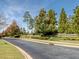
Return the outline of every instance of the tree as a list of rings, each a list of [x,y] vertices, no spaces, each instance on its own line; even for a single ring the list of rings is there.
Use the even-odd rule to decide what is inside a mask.
[[[41,28],[39,28],[40,24],[39,17],[37,15],[35,18],[34,30],[34,31],[36,34],[40,33],[39,29]]]
[[[67,15],[64,10],[64,8],[62,8],[60,15],[58,27],[58,32],[61,33],[65,33],[67,29]]]
[[[44,35],[49,35],[53,34],[56,30],[56,19],[55,15],[56,15],[54,11],[50,9],[48,12],[48,14],[45,13],[47,12],[43,9],[45,8],[41,9],[41,10],[39,14],[35,19],[35,31],[38,33],[42,33]]]
[[[27,24],[28,31],[29,30],[33,30],[34,22],[33,18],[32,17],[29,12],[30,11],[26,11],[23,17],[24,17],[24,22],[28,23]]]
[[[66,33],[69,34],[74,33],[73,27],[73,23],[72,16],[69,16],[67,20],[67,25],[66,23],[67,28],[66,29]]]
[[[7,25],[6,22],[7,19],[4,14],[1,13],[0,16],[0,29],[2,29]]]
[[[50,9],[48,12],[48,16],[47,20],[48,18],[47,23],[48,27],[46,28],[49,30],[47,30],[49,34],[51,33],[55,33],[56,29],[56,17],[55,16],[56,14],[54,10]]]
[[[23,35],[27,34],[25,28],[20,28],[20,31],[22,35]]]
[[[74,11],[73,20],[73,25],[74,33],[75,33],[79,34],[79,6],[77,6]]]
[[[5,36],[14,36],[18,35],[19,37],[20,33],[20,29],[15,20],[14,20],[10,26],[5,30],[3,34],[5,34]]]
[[[45,27],[44,20],[46,17],[46,11],[43,9],[45,8],[41,9],[39,14],[40,15],[36,16],[35,21],[35,32],[38,33],[42,33],[40,34],[44,33],[46,32],[44,32],[46,28]]]
[[[11,35],[19,35],[20,33],[20,29],[16,22],[17,21],[13,21],[11,25],[10,24],[11,27],[11,31],[12,29]]]

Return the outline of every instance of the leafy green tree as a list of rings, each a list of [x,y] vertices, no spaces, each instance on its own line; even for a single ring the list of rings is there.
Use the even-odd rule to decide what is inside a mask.
[[[44,19],[46,18],[46,11],[43,9],[45,8],[41,9],[39,14],[35,19],[35,32],[38,33],[44,33],[45,29]]]
[[[79,6],[77,6],[74,11],[73,20],[73,25],[74,33],[78,33],[79,35]]]
[[[60,15],[58,27],[58,32],[61,33],[65,33],[67,29],[67,15],[65,11],[64,12],[64,8],[62,8]]]
[[[23,35],[27,34],[25,28],[20,28],[21,35]]]
[[[35,18],[35,31],[38,33],[42,33],[44,35],[48,35],[53,34],[56,30],[56,19],[55,15],[56,15],[54,11],[50,9],[48,12],[48,14],[45,13],[47,12],[43,9],[42,8],[39,14],[40,15]]]
[[[40,32],[39,30],[40,28],[39,29],[40,25],[39,17],[37,15],[35,18],[34,30],[35,34],[41,33]]]
[[[29,12],[30,11],[26,11],[23,17],[24,18],[24,22],[26,22],[28,30],[33,30],[34,22],[33,18],[32,17]]]
[[[55,16],[56,14],[54,10],[50,9],[48,12],[48,13],[45,18],[44,21],[44,26],[43,24],[44,28],[44,35],[50,35],[55,34],[56,30],[56,17]]]
[[[56,14],[54,10],[50,9],[48,12],[48,21],[47,22],[48,28],[47,28],[49,33],[54,33],[56,30],[56,17],[55,16]]]
[[[67,22],[66,27],[67,25],[66,33],[69,34],[73,34],[74,33],[73,26],[73,21],[72,16],[69,16],[67,20]]]

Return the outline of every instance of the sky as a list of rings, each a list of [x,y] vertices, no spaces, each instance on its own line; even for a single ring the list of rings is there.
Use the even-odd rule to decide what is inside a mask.
[[[79,4],[79,0],[0,0],[0,14],[2,14],[6,16],[7,20],[6,20],[9,25],[12,21],[12,20],[16,20],[18,25],[22,27],[25,27],[26,29],[26,23],[23,22],[23,16],[25,12],[25,11],[29,11],[33,18],[39,14],[40,9],[45,8],[46,12],[47,11],[50,9],[56,10],[54,11],[58,14],[56,15],[57,17],[58,18],[61,11],[61,7],[62,9],[64,7],[66,12],[68,15],[68,16],[73,14],[73,9]]]

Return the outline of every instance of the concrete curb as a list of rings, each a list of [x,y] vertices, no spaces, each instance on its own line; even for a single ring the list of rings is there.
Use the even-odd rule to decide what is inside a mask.
[[[18,49],[22,54],[25,58],[26,59],[33,59],[31,56],[22,49],[20,47],[16,46],[13,44],[5,40],[2,41],[4,41]]]
[[[52,45],[63,46],[68,47],[79,48],[79,46],[75,45],[74,45],[67,43],[64,44],[64,42],[60,42],[48,41],[49,42],[42,40],[44,41],[40,40],[36,39],[38,40],[35,39],[31,39],[27,40],[28,39],[22,39],[24,40],[33,42],[45,44]]]

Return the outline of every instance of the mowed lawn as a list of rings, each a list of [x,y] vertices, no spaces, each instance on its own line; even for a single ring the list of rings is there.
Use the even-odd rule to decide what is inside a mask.
[[[7,43],[2,40],[0,40],[0,59],[25,59],[23,55],[22,55],[20,51],[11,45]]]

